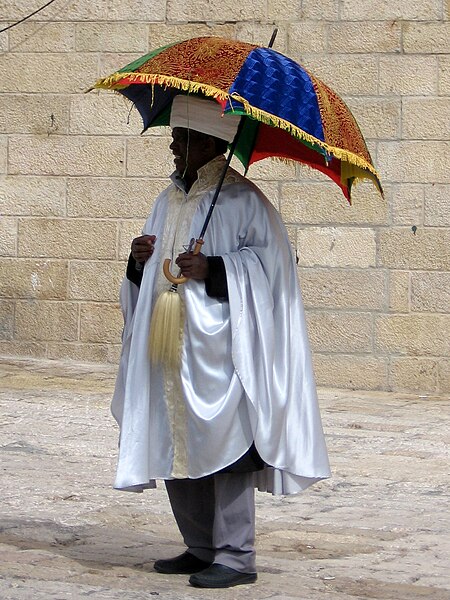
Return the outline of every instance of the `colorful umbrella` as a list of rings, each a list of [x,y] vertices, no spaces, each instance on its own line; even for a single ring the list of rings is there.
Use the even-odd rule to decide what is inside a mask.
[[[382,193],[380,182],[361,132],[350,110],[338,95],[305,68],[287,57],[271,49],[243,42],[216,37],[199,37],[159,48],[142,57],[109,76],[96,82],[94,87],[116,90],[132,101],[142,116],[144,129],[154,126],[168,125],[172,99],[176,93],[196,94],[213,98],[221,104],[225,115],[231,112],[246,116],[244,127],[235,152],[245,168],[263,158],[274,157],[304,163],[326,174],[339,185],[349,201],[353,182],[357,179],[371,179]]]

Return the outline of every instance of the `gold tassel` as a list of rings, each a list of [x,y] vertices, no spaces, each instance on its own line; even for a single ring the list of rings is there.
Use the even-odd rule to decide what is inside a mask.
[[[162,293],[159,297],[155,305],[152,316],[150,328],[149,349],[150,360],[154,363],[161,364],[175,369],[180,367],[181,334],[180,330],[182,309],[180,296],[177,292],[177,286],[173,284],[169,291]]]

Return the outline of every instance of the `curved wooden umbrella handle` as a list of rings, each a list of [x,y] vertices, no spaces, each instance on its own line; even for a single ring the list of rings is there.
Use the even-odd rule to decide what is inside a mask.
[[[179,285],[187,282],[189,278],[184,276],[176,277],[170,272],[171,259],[165,259],[163,263],[163,272],[166,278],[173,284]],[[200,253],[201,248],[204,242],[204,239],[197,239],[196,242],[195,247],[192,253],[195,255]]]

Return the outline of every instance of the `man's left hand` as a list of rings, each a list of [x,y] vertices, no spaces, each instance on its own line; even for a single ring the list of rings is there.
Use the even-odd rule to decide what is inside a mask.
[[[208,262],[206,257],[203,253],[195,254],[187,252],[179,255],[175,261],[181,270],[182,275],[189,278],[199,280],[203,280],[208,277],[209,269]]]

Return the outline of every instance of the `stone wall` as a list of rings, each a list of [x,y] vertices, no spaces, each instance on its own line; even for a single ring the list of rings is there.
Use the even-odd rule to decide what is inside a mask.
[[[335,184],[305,167],[264,161],[251,168],[250,174],[279,208],[299,255],[299,272],[304,294],[318,382],[327,386],[440,393],[450,392],[450,57],[449,0],[303,0],[296,2],[266,0],[238,3],[227,0],[126,0],[90,2],[58,0],[31,19],[0,35],[0,354],[117,362],[122,319],[116,301],[130,241],[139,231],[152,202],[172,168],[166,131],[156,130],[141,138],[139,117],[122,98],[105,92],[83,93],[99,77],[109,74],[154,47],[196,35],[224,35],[267,45],[275,23],[280,29],[274,48],[303,63],[345,98],[360,123],[385,187],[384,201],[368,183],[356,187],[353,206],[349,207]],[[45,3],[41,0],[0,1],[0,29],[18,20]]]

